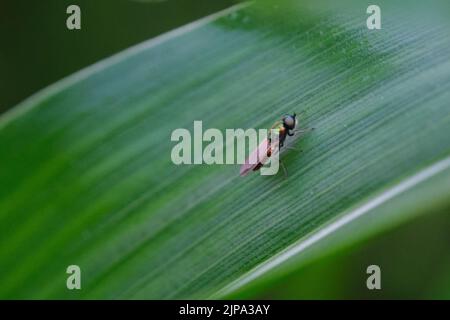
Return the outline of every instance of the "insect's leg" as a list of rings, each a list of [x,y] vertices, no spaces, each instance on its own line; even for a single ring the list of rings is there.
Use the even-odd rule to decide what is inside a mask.
[[[310,128],[302,129],[295,130],[295,133],[307,133],[316,129],[313,127]]]
[[[280,164],[284,172],[285,178],[289,177],[288,176],[287,170],[286,169],[284,165],[281,161],[280,159]]]

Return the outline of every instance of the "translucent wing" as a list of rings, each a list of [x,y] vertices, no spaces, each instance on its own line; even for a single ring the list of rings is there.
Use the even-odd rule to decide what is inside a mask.
[[[247,174],[260,164],[264,164],[267,160],[268,157],[267,152],[269,147],[269,143],[267,138],[260,143],[260,144],[249,156],[241,167],[240,170],[240,175],[243,176],[247,175]]]
[[[263,165],[267,162],[268,158],[272,156],[278,152],[278,141],[276,137],[272,137],[270,144],[266,137],[261,143],[249,156],[241,167],[240,170],[240,175],[243,176],[247,175],[251,171],[259,166]]]

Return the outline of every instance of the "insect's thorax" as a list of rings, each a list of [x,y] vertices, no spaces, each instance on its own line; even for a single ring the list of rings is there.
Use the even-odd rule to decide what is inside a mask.
[[[284,140],[285,141],[288,130],[282,125],[284,124],[279,124],[273,127],[272,128],[272,129],[278,131],[278,140],[281,146],[282,145],[283,145]],[[272,143],[274,139],[273,138],[271,135],[271,132],[269,132],[269,143]]]

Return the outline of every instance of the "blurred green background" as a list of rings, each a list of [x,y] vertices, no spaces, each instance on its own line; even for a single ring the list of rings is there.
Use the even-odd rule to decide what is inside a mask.
[[[0,112],[7,110],[37,91],[72,73],[131,46],[192,21],[230,6],[237,2],[232,0],[166,0],[162,1],[128,0],[46,0],[40,1],[18,0],[1,0],[0,8]],[[81,6],[82,30],[70,32],[66,27],[66,9],[71,3]]]
[[[21,0],[3,0],[0,4],[0,112],[4,112],[40,89],[84,67],[140,42],[204,16],[235,4],[233,0],[178,0],[156,1],[106,0],[82,0],[76,1],[54,0],[33,1]],[[317,260],[304,267],[261,286],[257,286],[240,293],[236,298],[262,298],[291,299],[332,298],[450,298],[450,222],[448,209],[441,212],[433,212],[406,224],[340,250]],[[65,28],[66,15],[65,11],[68,4],[78,4],[82,10],[82,31],[70,31]],[[382,272],[382,291],[369,291],[366,287],[366,267],[371,264],[380,265]]]

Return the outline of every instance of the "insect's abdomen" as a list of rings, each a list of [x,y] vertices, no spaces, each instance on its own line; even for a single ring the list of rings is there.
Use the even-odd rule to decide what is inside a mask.
[[[263,165],[263,163],[259,162],[253,169],[253,171],[256,171],[260,169]],[[268,148],[267,153],[267,157],[271,157],[272,153],[272,152],[271,148]]]
[[[263,165],[262,163],[258,163],[253,169],[253,171],[256,171],[260,169]]]

